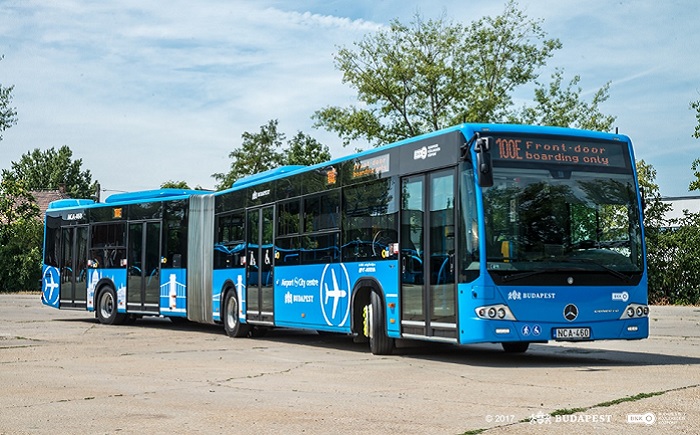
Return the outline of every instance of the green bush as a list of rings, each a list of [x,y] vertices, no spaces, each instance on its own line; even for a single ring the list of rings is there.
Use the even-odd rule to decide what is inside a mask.
[[[653,304],[672,304],[695,305],[700,304],[700,213],[696,214],[685,212],[684,217],[667,222],[668,229],[647,228],[646,232],[649,294],[649,302]]]
[[[11,291],[36,290],[41,276],[41,252],[43,227],[38,208],[33,197],[27,190],[21,181],[7,178],[3,178],[0,182],[0,291]]]

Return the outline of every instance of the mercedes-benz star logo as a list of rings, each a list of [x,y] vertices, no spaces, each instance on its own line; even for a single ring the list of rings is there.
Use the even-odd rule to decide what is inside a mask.
[[[577,318],[578,314],[578,308],[573,304],[568,304],[564,309],[564,310],[563,314],[565,319],[569,321],[573,321]]]

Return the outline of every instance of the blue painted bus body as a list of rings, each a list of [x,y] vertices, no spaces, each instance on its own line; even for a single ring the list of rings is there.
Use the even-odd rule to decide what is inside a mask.
[[[634,285],[580,285],[496,284],[484,253],[488,252],[483,189],[477,187],[475,198],[477,208],[479,248],[478,276],[470,282],[456,282],[457,344],[489,342],[544,342],[552,340],[581,341],[612,339],[643,339],[649,335],[647,296],[646,254],[642,253],[643,268],[639,282]],[[269,284],[273,287],[274,307],[274,326],[320,330],[345,333],[357,332],[357,324],[353,329],[351,309],[358,281],[373,280],[381,293],[385,315],[384,319],[388,337],[402,338],[402,309],[401,282],[419,281],[423,278],[400,273],[401,263],[396,259],[378,261],[339,262],[299,265],[276,264]],[[634,157],[631,141],[624,135],[590,132],[560,128],[507,125],[466,124],[387,146],[381,149],[387,150],[459,130],[467,139],[494,130],[503,133],[574,136],[598,140],[615,140],[627,145],[628,157],[634,163]],[[239,302],[240,323],[247,323],[246,287],[259,283],[250,282],[243,267],[211,270],[211,316],[214,322],[222,322],[223,291],[228,288],[235,289]],[[188,317],[188,272],[186,268],[162,269],[160,276],[160,315],[172,317]],[[117,292],[118,312],[126,313],[127,269],[88,269],[87,290],[87,311],[95,311],[94,287],[100,280],[111,280]],[[264,183],[268,183],[294,174],[318,169],[375,154],[377,150],[368,151],[306,168],[297,167],[260,174],[227,190],[210,194],[216,196]],[[61,280],[60,271],[55,267],[43,264],[42,303],[60,309],[59,286]],[[109,204],[137,204],[144,201],[168,199],[174,193],[151,191],[113,196]],[[55,204],[54,210],[87,210],[105,205],[66,201]],[[176,198],[188,198],[205,192],[182,191]],[[434,303],[439,303],[439,284],[435,289]],[[477,161],[476,152],[472,147],[469,151],[473,162]],[[642,209],[641,198],[637,193],[637,208]],[[636,181],[636,171],[632,163],[631,170]],[[501,319],[498,313],[502,307],[505,314]],[[496,315],[489,316],[492,307]],[[227,249],[215,245],[213,249]]]

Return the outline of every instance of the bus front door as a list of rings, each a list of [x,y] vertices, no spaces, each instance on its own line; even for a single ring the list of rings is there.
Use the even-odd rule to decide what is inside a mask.
[[[88,230],[87,226],[72,226],[61,228],[61,240],[60,273],[61,278],[60,297],[60,304],[61,308],[73,307],[78,308],[86,308],[87,280],[87,234]]]
[[[274,321],[273,290],[273,272],[274,252],[273,245],[274,207],[266,207],[247,211],[247,224],[248,232],[247,236],[248,244],[246,263],[247,272],[246,299],[246,311],[247,321],[254,323],[272,325]]]
[[[160,293],[160,269],[161,263],[160,248],[161,226],[160,222],[133,222],[128,225],[128,256],[129,260],[128,267],[127,294],[127,312],[159,313]]]
[[[455,185],[456,177],[453,169],[449,169],[402,178],[401,237],[400,241],[401,253],[401,281],[402,333],[406,336],[425,336],[453,341],[457,339],[456,310],[455,262]]]

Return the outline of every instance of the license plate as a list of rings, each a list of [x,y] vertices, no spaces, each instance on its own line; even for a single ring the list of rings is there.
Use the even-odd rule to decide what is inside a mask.
[[[573,341],[584,340],[591,340],[591,333],[590,328],[555,328],[554,333],[554,339],[559,340]]]

